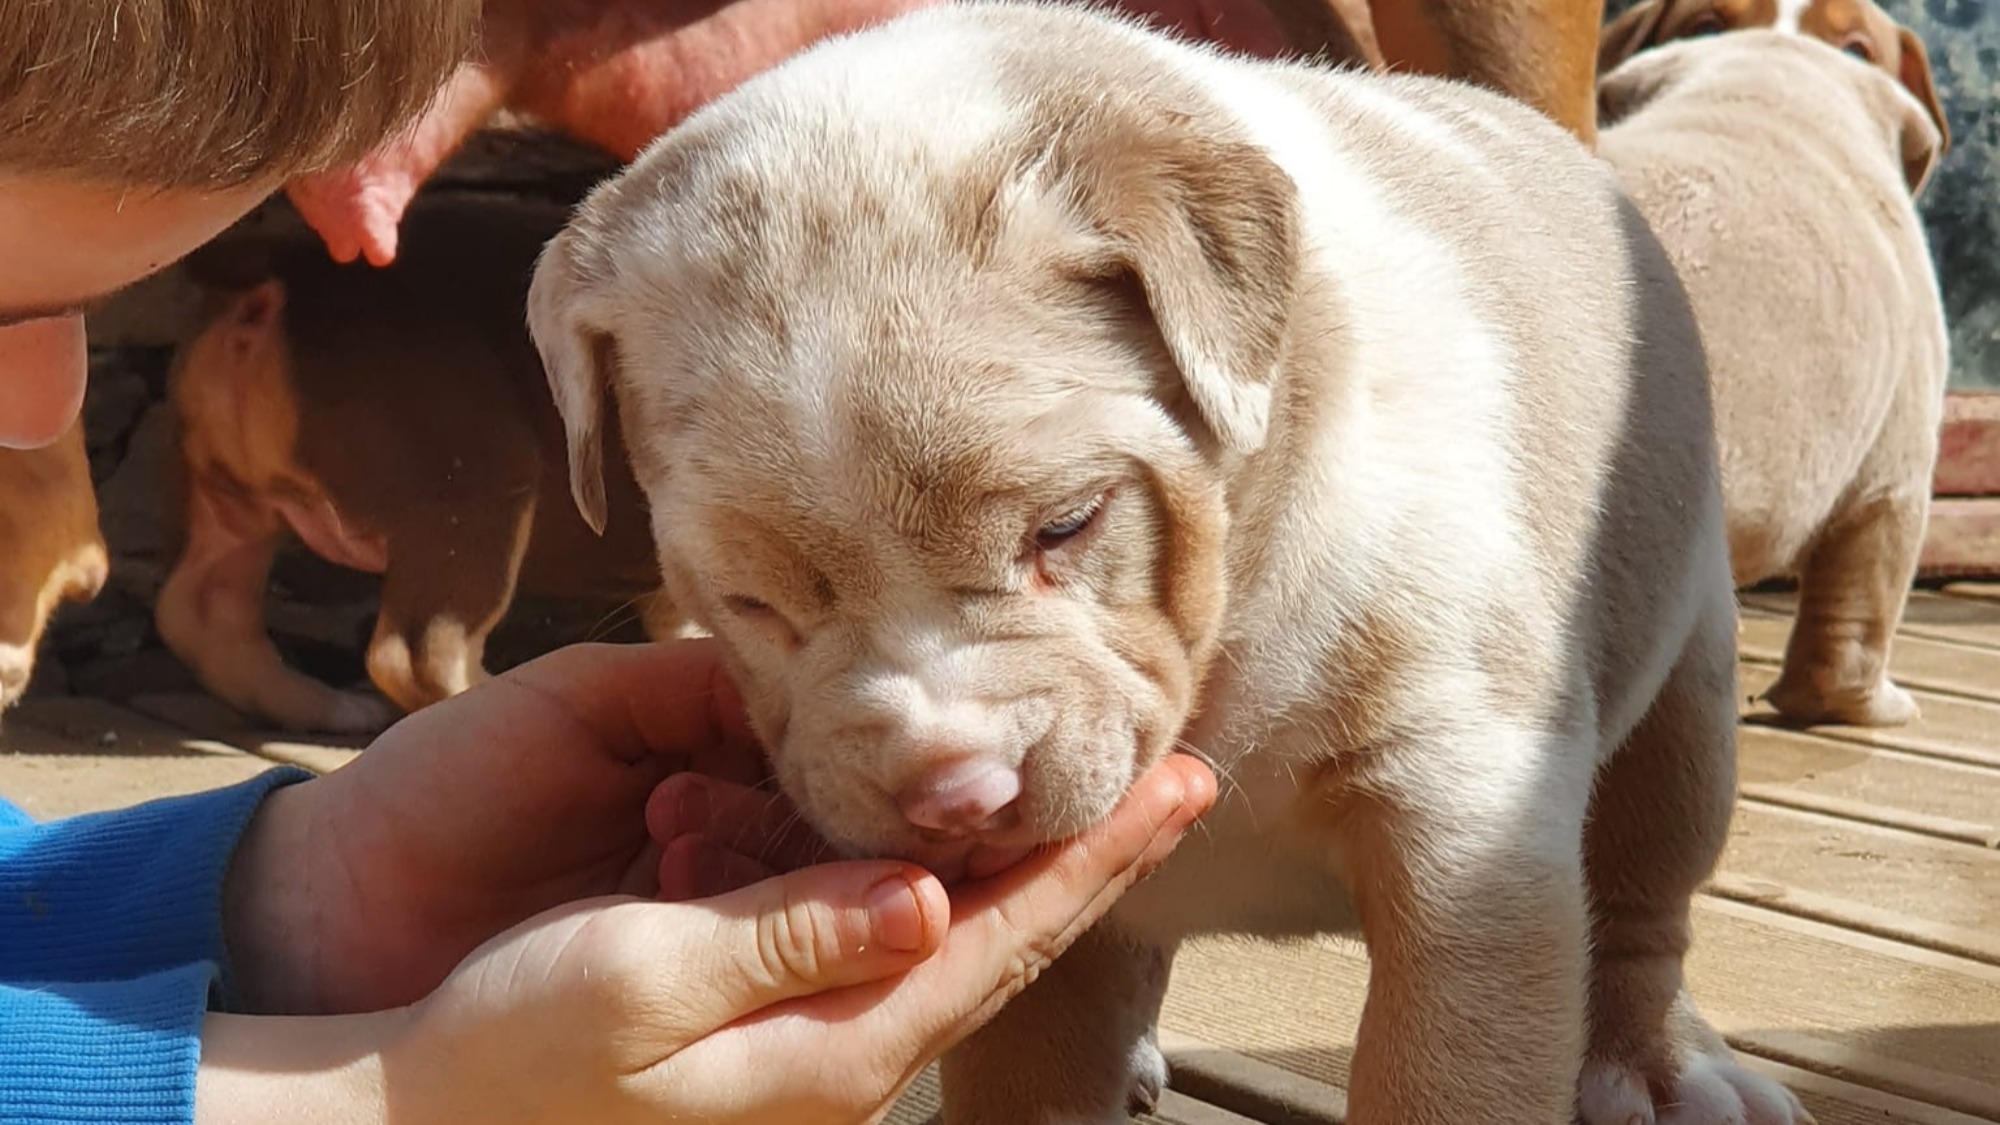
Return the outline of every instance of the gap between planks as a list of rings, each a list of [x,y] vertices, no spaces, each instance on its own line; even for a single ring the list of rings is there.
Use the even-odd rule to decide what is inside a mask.
[[[1215,1046],[1183,1032],[1162,1027],[1158,1042],[1170,1061],[1173,1086],[1197,1095],[1205,1101],[1269,1125],[1346,1125],[1348,1106],[1347,1091],[1341,1086],[1319,1081],[1244,1054]],[[1798,1095],[1820,1125],[1992,1125],[1991,1120],[1877,1090],[1738,1051],[1739,1064],[1779,1082]]]
[[[1991,848],[2000,845],[2000,770],[1947,761],[1886,747],[1827,739],[1786,729],[1745,724],[1738,729],[1738,781],[1740,794],[1773,804],[1812,811]]]
[[[1746,799],[1739,803],[1726,852],[1709,889],[1719,896],[1992,964],[2000,964],[2000,852]]]
[[[1697,1001],[1737,1050],[1891,1096],[1985,1118],[2000,1117],[2000,967],[1704,895],[1695,904],[1696,936],[1688,973]],[[1332,939],[1277,943],[1209,939],[1189,945],[1177,962],[1164,1017],[1168,1029],[1326,1085],[1343,1086],[1368,974],[1367,954],[1354,942]],[[1229,1102],[1206,1085],[1202,1088],[1208,1100]]]

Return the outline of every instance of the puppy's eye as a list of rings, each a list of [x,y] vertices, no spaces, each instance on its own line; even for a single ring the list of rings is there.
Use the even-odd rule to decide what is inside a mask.
[[[1044,525],[1036,531],[1035,541],[1038,549],[1045,552],[1054,550],[1075,539],[1090,528],[1103,510],[1104,502],[1101,496],[1086,504]]]
[[[1688,37],[1704,37],[1721,33],[1728,30],[1727,24],[1719,14],[1712,12],[1706,12],[1692,20],[1684,30],[1683,34]]]
[[[1875,57],[1872,46],[1865,37],[1855,36],[1850,38],[1842,44],[1841,50],[1865,62],[1874,63]]]
[[[795,650],[802,641],[797,628],[783,613],[762,600],[746,595],[733,594],[722,597],[723,605],[746,626],[769,640],[774,641],[788,651]]]

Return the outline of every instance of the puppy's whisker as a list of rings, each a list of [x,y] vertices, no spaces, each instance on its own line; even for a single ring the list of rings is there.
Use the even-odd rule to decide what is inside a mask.
[[[595,642],[617,631],[625,625],[638,619],[637,606],[640,598],[634,596],[603,612],[586,632],[586,641]]]

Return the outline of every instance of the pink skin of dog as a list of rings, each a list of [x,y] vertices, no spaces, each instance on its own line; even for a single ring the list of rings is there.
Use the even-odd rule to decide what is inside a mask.
[[[730,0],[719,7],[707,0],[495,0],[487,6],[486,58],[462,67],[425,114],[400,136],[354,165],[294,180],[287,188],[291,200],[337,261],[387,265],[395,259],[400,218],[416,193],[468,136],[500,110],[512,110],[626,160],[706,103],[820,39],[867,26],[934,2],[930,0]],[[1256,55],[1276,54],[1285,47],[1278,25],[1259,0],[1120,0],[1120,6],[1185,36]]]

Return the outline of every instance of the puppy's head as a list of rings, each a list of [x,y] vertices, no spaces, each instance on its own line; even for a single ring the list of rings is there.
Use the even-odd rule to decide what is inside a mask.
[[[1820,42],[1768,30],[1755,29],[1713,39],[1676,41],[1639,54],[1602,76],[1599,82],[1600,116],[1609,130],[1651,105],[1678,96],[1709,98],[1735,113],[1779,112],[1823,118],[1830,102],[1841,99],[1857,106],[1873,127],[1872,135],[1897,162],[1912,197],[1921,194],[1945,149],[1944,136],[1925,104],[1876,69]]]
[[[1949,127],[1936,89],[1926,48],[1916,34],[1893,19],[1872,0],[1644,0],[1606,25],[1600,40],[1599,73],[1608,72],[1642,50],[1675,41],[1744,30],[1766,29],[1818,39],[1884,71],[1903,85],[1924,107],[1937,131],[1940,155],[1950,147]]]
[[[1014,850],[1075,832],[1108,812],[1141,769],[1172,747],[1214,650],[1224,600],[1225,490],[1230,467],[1262,446],[1296,270],[1296,206],[1289,178],[1181,91],[1111,77],[1086,94],[944,14],[822,48],[716,102],[592,199],[545,254],[530,296],[530,319],[568,429],[578,505],[601,523],[599,405],[615,393],[636,476],[647,491],[669,593],[722,639],[782,785],[812,824],[848,853],[898,854],[950,869],[978,845]]]

